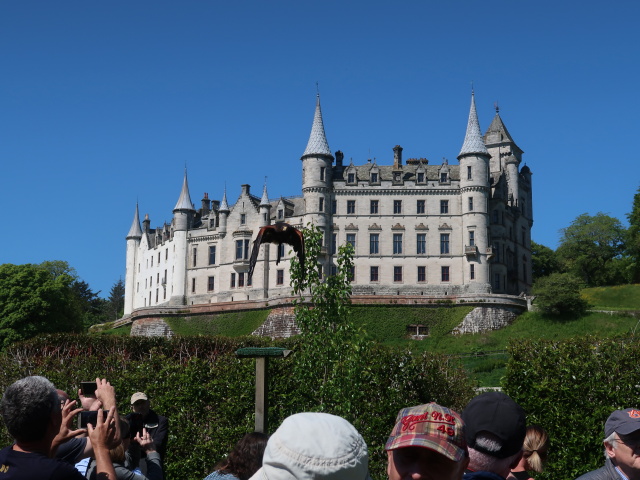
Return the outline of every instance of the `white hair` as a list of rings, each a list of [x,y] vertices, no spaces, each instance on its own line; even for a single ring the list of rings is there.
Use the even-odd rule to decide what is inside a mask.
[[[506,458],[498,458],[490,454],[479,451],[474,448],[468,447],[470,460],[469,466],[475,471],[486,471],[495,473],[504,477],[507,476],[513,463],[521,455],[521,451]],[[476,436],[475,444],[486,452],[498,452],[503,446],[500,440],[494,435],[487,432],[481,432]]]

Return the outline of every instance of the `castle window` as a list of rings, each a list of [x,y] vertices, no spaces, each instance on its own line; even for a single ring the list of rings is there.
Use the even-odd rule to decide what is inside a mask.
[[[403,281],[402,276],[402,267],[400,266],[394,266],[394,282],[401,282]]]
[[[468,232],[469,238],[469,246],[475,246],[475,232],[472,230]]]
[[[246,213],[245,215],[244,213],[240,215],[240,223],[241,225],[245,225],[246,223]]]
[[[239,274],[238,272],[238,287],[244,287],[244,272],[240,272]]]
[[[231,288],[235,288],[236,284],[236,276],[235,272],[232,272],[230,278],[230,286]]]
[[[370,214],[378,214],[378,210],[379,202],[378,200],[371,200],[370,203]]]
[[[283,209],[279,209],[278,212],[278,219],[283,219],[284,217],[284,213]]]
[[[401,183],[402,178],[401,176],[401,172],[394,172],[393,177],[394,183]]]
[[[500,275],[499,273],[495,273],[494,276],[494,289],[497,291],[501,290],[500,289]]]
[[[151,267],[153,267],[153,260],[154,260],[153,256],[151,256]]]
[[[208,291],[213,291],[214,289],[215,281],[215,277],[211,276],[209,277],[208,278]]]
[[[401,214],[402,212],[402,200],[394,200],[394,214]]]
[[[139,282],[137,282],[136,288],[136,292],[139,292]]]
[[[418,266],[417,269],[417,281],[420,282],[426,282],[426,267],[424,266]]]
[[[323,181],[325,180],[325,167],[321,167],[320,170],[320,180]]]
[[[379,267],[377,266],[371,266],[370,269],[370,282],[378,282],[379,280]]]
[[[319,201],[319,212],[323,212],[324,210],[324,198],[320,198]]]
[[[474,207],[473,201],[473,197],[468,197],[468,209],[469,211],[473,211]]]
[[[426,254],[426,234],[422,233],[418,234],[417,235],[417,248],[416,252],[418,255],[422,255]]]
[[[168,260],[168,249],[166,249],[165,252],[165,260]]]
[[[355,173],[348,173],[347,178],[347,183],[351,184],[355,183]]]
[[[470,279],[473,280],[475,279],[475,266],[474,264],[470,264]]]
[[[448,181],[448,174],[446,172],[442,172],[440,175],[440,183],[447,183]]]
[[[192,284],[191,289],[192,293],[195,293],[196,289],[196,279],[194,278],[192,278]],[[156,300],[157,302],[157,299]]]
[[[355,278],[355,266],[352,265],[349,270],[347,274],[347,278],[349,282],[354,282]]]
[[[334,255],[337,253],[337,234],[333,233],[331,237],[331,254]]]
[[[425,174],[422,172],[418,172],[417,175],[417,182],[420,183],[424,183],[425,179]]]
[[[355,214],[355,200],[347,200],[347,214]]]
[[[396,233],[397,234],[393,234],[393,254],[402,254],[402,234]]]
[[[156,295],[155,302],[158,303],[159,295],[159,290],[157,287],[156,291]]]
[[[448,200],[441,200],[440,203],[440,214],[448,214],[449,212],[449,204]]]
[[[331,211],[332,214],[336,214],[337,210],[337,202],[336,200],[332,200]]]
[[[472,168],[471,166],[467,166],[467,178],[468,180],[472,180]]]
[[[160,264],[160,257],[161,259],[160,254],[161,256],[160,252],[158,252],[158,256],[157,263]]]
[[[425,200],[417,200],[416,209],[416,213],[419,214],[425,214]]]
[[[276,284],[279,285],[283,285],[284,283],[284,270],[282,269],[278,269],[276,273]]]
[[[248,286],[252,286],[252,277],[251,277],[247,275],[247,280],[246,285]]]
[[[376,172],[372,172],[371,174],[371,178],[370,182],[376,184],[374,183],[378,183],[378,173]]]
[[[375,233],[376,234],[370,234],[370,254],[379,254],[379,234]]]
[[[236,260],[245,260],[249,258],[249,245],[250,239],[242,239],[240,240],[236,240]]]
[[[448,266],[442,266],[441,269],[441,281],[444,282],[448,282],[450,281],[449,268]]]
[[[346,242],[352,246],[355,252],[356,242],[356,234],[347,234],[346,237]]]
[[[157,284],[161,283],[160,282],[159,271],[157,274]]]
[[[216,246],[209,246],[209,265],[211,265],[215,264],[216,260]]]
[[[194,247],[192,251],[192,266],[195,267],[196,267],[197,263],[197,247]]]
[[[268,216],[266,212],[264,213],[263,214],[263,221],[266,223],[268,220]]]
[[[152,276],[150,276],[149,281],[149,287],[152,287]]]
[[[443,255],[448,255],[450,252],[449,246],[450,238],[449,234],[441,234],[440,237],[440,253]]]
[[[525,227],[522,227],[521,235],[522,239],[522,245],[525,246],[526,246],[526,232]]]
[[[285,255],[285,244],[281,244],[277,246],[278,252],[277,250],[277,255],[281,258],[283,258]]]

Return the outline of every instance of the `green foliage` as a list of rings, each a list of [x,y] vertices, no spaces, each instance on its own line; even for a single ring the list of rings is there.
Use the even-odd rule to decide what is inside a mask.
[[[550,275],[550,274],[560,272],[562,267],[555,252],[550,248],[544,245],[531,241],[532,267],[532,274],[534,283],[539,278]]]
[[[555,273],[546,277],[540,278],[534,285],[535,305],[539,310],[545,314],[554,316],[577,317],[584,314],[588,306],[587,302],[580,296],[580,284],[578,279],[572,275],[567,273]]]
[[[625,243],[625,249],[627,254],[631,260],[631,264],[629,269],[630,273],[630,281],[634,283],[640,283],[640,188],[639,188],[633,199],[632,210],[627,216],[629,222],[629,226]]]
[[[124,313],[124,305],[125,285],[123,279],[119,278],[112,287],[110,291],[109,298],[107,299],[105,307],[107,318],[114,320],[121,318]]]
[[[211,315],[202,316],[182,317],[178,318],[172,317],[164,319],[171,328],[174,333],[184,336],[195,335],[217,335],[233,337],[249,335],[261,325],[264,323],[270,312],[269,308],[264,310],[259,310],[232,312],[228,312]]]
[[[602,441],[604,437],[603,427],[606,419],[614,409],[638,406],[639,385],[637,380],[640,373],[640,344],[637,339],[598,339],[592,337],[572,339],[560,342],[522,340],[513,342],[509,349],[510,358],[504,383],[504,390],[527,411],[527,422],[541,424],[548,432],[551,440],[550,461],[546,473],[538,475],[540,479],[564,478],[575,478],[588,471],[601,467],[604,463]]]
[[[618,285],[620,286],[598,287],[582,289],[581,294],[593,308],[607,310],[640,310],[640,285]]]
[[[64,271],[53,272],[49,267],[29,264],[22,265],[0,264],[0,348],[5,348],[13,342],[29,338],[41,333],[81,331],[83,318],[77,297],[71,288],[74,278]]]
[[[153,410],[168,417],[170,422],[169,441],[165,466],[167,479],[201,480],[232,447],[243,434],[253,430],[255,361],[248,359],[238,359],[234,352],[241,347],[281,346],[295,351],[291,356],[269,362],[269,431],[273,432],[288,415],[313,408],[304,391],[305,387],[297,373],[305,359],[305,343],[299,338],[274,342],[263,338],[181,337],[168,340],[161,338],[73,335],[42,337],[11,346],[0,358],[0,392],[20,377],[37,374],[44,375],[74,398],[80,382],[100,376],[109,379],[116,388],[120,412],[128,413],[130,395],[136,391],[144,391],[150,396]],[[473,395],[472,385],[457,363],[447,357],[429,354],[414,354],[371,344],[360,365],[359,380],[342,397],[352,411],[347,417],[363,435],[370,449],[372,478],[385,479],[386,456],[383,447],[399,408],[434,401],[460,410]],[[346,362],[344,370],[350,379],[357,376],[348,369],[355,363]],[[3,426],[0,431],[5,445],[11,442]],[[313,371],[310,376],[320,377],[323,371]],[[339,409],[330,409],[326,410],[340,415]]]
[[[624,250],[624,243],[626,232],[618,219],[600,212],[593,216],[585,213],[577,217],[570,226],[562,230],[562,236],[557,253],[558,259],[565,265],[564,270],[574,274],[589,286],[611,285],[626,282],[626,278],[620,274],[620,269],[614,265],[614,260],[620,257]]]

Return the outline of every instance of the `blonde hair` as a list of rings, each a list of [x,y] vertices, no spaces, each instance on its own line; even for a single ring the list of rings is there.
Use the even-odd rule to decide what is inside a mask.
[[[532,470],[536,472],[542,472],[545,464],[549,445],[549,439],[547,433],[542,427],[536,425],[532,425],[526,428],[526,434],[523,446],[523,456],[526,460],[528,465],[528,470]]]

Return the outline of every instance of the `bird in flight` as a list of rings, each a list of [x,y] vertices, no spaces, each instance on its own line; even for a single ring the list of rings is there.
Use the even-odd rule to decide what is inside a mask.
[[[303,233],[299,230],[284,222],[278,222],[273,225],[268,225],[261,228],[253,244],[249,265],[248,277],[251,278],[256,264],[260,248],[263,243],[274,243],[279,246],[284,243],[292,246],[298,257],[303,273],[304,271],[305,253]],[[278,253],[276,265],[281,261],[280,248],[277,248]]]

